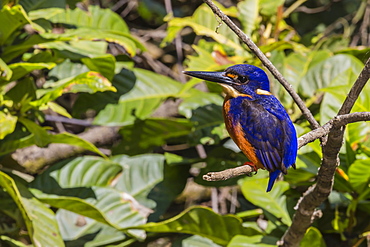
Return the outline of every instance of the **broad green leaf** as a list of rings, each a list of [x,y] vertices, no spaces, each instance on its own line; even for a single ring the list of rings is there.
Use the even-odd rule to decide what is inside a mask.
[[[41,18],[48,20],[54,16],[61,13],[65,13],[67,11],[63,8],[41,8],[39,9],[33,10],[28,13],[29,18],[33,21],[37,20],[38,19],[43,19]]]
[[[40,106],[56,99],[60,96],[65,93],[73,93],[84,92],[91,93],[107,91],[116,91],[116,89],[112,86],[110,81],[99,73],[94,71],[90,71],[81,74],[72,78],[67,78],[55,83],[59,86],[48,89],[40,90],[38,91],[42,93],[42,98],[32,102],[31,104],[35,106]]]
[[[134,69],[132,77],[126,78],[121,78],[124,80],[128,80],[130,85],[134,85],[132,89],[127,93],[122,95],[119,100],[119,104],[110,104],[103,110],[99,112],[94,121],[94,124],[113,126],[125,126],[133,123],[136,118],[144,119],[148,117],[159,105],[165,98],[179,96],[182,86],[181,84],[167,77],[157,74],[153,72],[141,69]]]
[[[67,133],[62,133],[54,135],[50,135],[49,138],[51,143],[58,143],[67,144],[79,147],[83,149],[91,151],[103,157],[106,157],[96,146],[80,137],[76,135],[69,133],[65,132]]]
[[[10,43],[13,35],[16,31],[18,31],[26,24],[31,22],[28,17],[21,5],[16,5],[12,7],[11,7],[7,5],[0,10],[0,34],[1,32],[0,39],[0,46],[2,46],[7,43]]]
[[[21,0],[20,3],[26,11],[27,12],[29,12],[36,9],[53,8],[65,8],[66,2],[65,0],[56,0],[52,1],[44,0]]]
[[[255,26],[257,22],[258,16],[259,4],[259,0],[245,0],[240,2],[239,2],[237,6],[239,15],[238,18],[241,23],[243,27],[244,32],[250,37],[252,32],[255,28]]]
[[[23,243],[5,235],[1,235],[0,238],[0,243],[4,244],[5,246],[16,247],[27,247],[27,245]]]
[[[3,140],[0,140],[0,155],[2,155],[10,153],[18,149],[26,147],[35,144],[33,134],[31,134],[23,128],[21,127],[22,125],[21,124],[17,124],[15,129],[12,133],[7,135]]]
[[[6,63],[0,58],[0,82],[4,80],[7,81],[9,81],[12,76],[13,72],[12,71]]]
[[[14,116],[7,112],[7,113],[3,111],[0,111],[0,140],[4,139],[5,137],[6,136],[14,131],[18,118],[15,116]]]
[[[31,77],[26,77],[24,78],[19,80],[6,94],[6,96],[14,102],[14,104],[18,104],[21,106],[20,113],[22,114],[28,110],[24,111],[23,112],[22,108],[24,109],[31,106],[29,106],[29,101],[36,99],[36,86],[33,78]]]
[[[260,4],[259,2],[260,8],[260,13],[263,15],[268,16],[272,16],[276,14],[278,7],[284,4],[284,0],[260,0]]]
[[[187,209],[174,217],[164,221],[156,223],[152,222],[146,224],[138,227],[132,227],[135,229],[142,229],[148,232],[163,233],[182,233],[199,235],[211,239],[215,244],[226,245],[235,235],[243,235],[250,236],[260,233],[255,230],[250,228],[244,228],[242,225],[241,219],[232,215],[226,215],[222,216],[213,212],[211,209],[205,207],[195,206]]]
[[[189,120],[185,119],[173,119],[149,118],[151,119],[139,120],[135,121],[133,125],[126,126],[121,129],[120,133],[123,137],[123,141],[119,148],[122,148],[124,153],[131,154],[137,154],[145,151],[152,147],[156,146],[160,146],[166,143],[166,139],[167,140],[171,138],[185,136],[189,134],[192,130],[193,125]]]
[[[191,17],[177,18],[171,19],[168,23],[168,31],[170,35],[162,41],[165,42],[171,42],[172,40],[181,29],[187,26],[191,27],[197,35],[202,35],[207,36],[212,38],[216,41],[226,46],[240,51],[242,50],[242,46],[240,45],[236,36],[226,25],[222,25],[218,28],[218,32],[216,32],[216,29],[219,25],[215,16],[212,11],[207,5],[204,4],[197,8],[197,9]]]
[[[90,71],[90,69],[85,65],[78,62],[74,62],[69,59],[65,59],[62,63],[60,63],[51,70],[48,74],[49,81],[48,79],[43,86],[43,88],[54,87],[58,86],[58,81],[67,78],[74,76]]]
[[[58,194],[62,195],[63,190],[69,188],[100,186],[108,186],[119,172],[123,169],[118,165],[108,160],[102,158],[90,156],[85,156],[83,157],[79,157],[72,160],[68,160],[60,162],[54,165],[39,176],[31,183],[31,187],[41,190],[45,193],[50,194]],[[55,181],[58,183],[59,189],[51,185],[56,186]],[[50,187],[44,185],[50,183]],[[53,179],[55,182],[51,183]]]
[[[330,86],[338,86],[338,81],[335,85],[333,81],[336,78],[341,78],[341,74],[345,71],[352,70],[354,74],[358,75],[362,69],[363,65],[358,59],[352,56],[348,55],[338,54],[340,55],[335,55],[325,60],[318,63],[306,72],[307,73],[302,80],[301,84],[299,89],[302,94],[306,96],[311,96],[318,90]],[[342,78],[343,83],[342,81],[339,85],[348,84],[347,78]]]
[[[0,171],[0,186],[3,187],[12,198],[14,200],[22,214],[23,219],[26,225],[30,239],[35,246],[56,246],[54,247],[65,246],[59,232],[58,226],[55,220],[55,216],[52,210],[47,207],[34,197],[26,187],[20,182],[15,181],[11,177],[4,173]]]
[[[149,210],[139,204],[130,194],[108,187],[100,187],[110,185],[113,180],[122,169],[121,166],[109,161],[100,158],[84,157],[58,163],[45,172],[30,184],[33,188],[42,191],[42,193],[34,191],[39,199],[55,207],[62,208],[113,226],[118,229],[145,223]],[[95,221],[90,224],[96,224]]]
[[[130,157],[123,155],[112,156],[111,160],[121,165],[123,169],[122,176],[119,177],[116,182],[115,188],[120,191],[128,193],[134,197],[139,203],[149,208],[155,209],[154,213],[150,216],[150,220],[156,220],[165,212],[172,201],[181,193],[185,186],[188,177],[183,175],[188,173],[189,167],[188,165],[176,166],[171,166],[166,164],[164,155],[154,154],[146,154]]]
[[[197,90],[191,90],[191,96],[184,99],[183,100],[179,106],[179,113],[183,115],[187,118],[191,118],[196,109],[200,107],[213,104],[216,105],[221,106],[223,101],[222,97],[218,94],[212,93],[201,92]]]
[[[47,145],[51,142],[50,137],[51,135],[47,133],[46,129],[40,126],[34,122],[26,118],[22,117],[17,120],[21,123],[27,128],[29,132],[33,134],[33,137],[36,145],[43,147]]]
[[[137,48],[143,50],[145,50],[141,43],[134,38],[130,34],[113,31],[108,31],[90,28],[86,28],[82,27],[77,29],[69,29],[64,33],[60,34],[50,33],[44,33],[40,35],[47,39],[58,39],[66,41],[72,41],[77,42],[73,40],[79,40],[79,42],[84,41],[88,41],[103,40],[107,42],[115,43],[123,47],[127,53],[127,55],[134,56]],[[48,48],[46,46],[50,47],[49,43],[43,43],[40,47]],[[57,49],[59,47],[55,46],[53,48]],[[82,49],[85,47],[77,47]]]
[[[72,118],[72,117],[67,111],[67,110],[58,104],[54,102],[51,101],[47,103],[46,107],[54,112],[59,114],[60,115],[64,116],[68,118]]]
[[[269,179],[251,179],[245,178],[241,184],[242,188],[242,192],[245,198],[252,203],[257,206],[272,214],[277,218],[281,218],[281,220],[284,224],[289,225],[291,224],[291,219],[287,210],[286,203],[286,197],[283,193],[289,189],[289,183],[282,181],[275,182],[273,189],[269,192],[266,192],[267,184]]]
[[[22,55],[35,45],[37,45],[46,42],[50,42],[54,40],[55,39],[45,39],[43,38],[39,35],[36,34],[31,36],[22,42],[4,47],[2,52],[1,57],[4,61],[8,63],[12,61],[15,58]]]
[[[222,107],[216,104],[211,104],[199,107],[193,111],[192,116],[190,119],[194,125],[194,130],[189,136],[190,144],[200,144],[198,143],[207,144],[214,144],[229,136],[228,135],[224,125],[224,120],[222,114]]]
[[[254,236],[246,236],[238,235],[233,238],[232,239],[227,246],[228,247],[255,247],[253,246],[262,247],[269,247],[276,246],[276,244],[279,239],[271,236],[258,235]]]
[[[56,64],[54,63],[26,63],[22,62],[24,63],[18,63],[10,64],[9,67],[13,72],[13,74],[11,78],[8,80],[13,81],[17,80],[20,78],[26,75],[34,70],[48,69],[49,70],[53,68]]]
[[[48,39],[58,39],[55,41],[49,42],[45,42],[38,44],[38,48],[43,49],[50,49],[59,52],[58,56],[60,57],[69,58],[74,60],[78,60],[82,58],[87,57],[101,56],[106,54],[107,49],[108,45],[107,42],[90,39],[85,40],[81,39],[66,38],[65,41],[70,41],[68,42],[58,41],[59,37],[57,35],[53,35]]]
[[[109,9],[103,9],[96,5],[89,5],[87,11],[77,8],[73,10],[69,9],[65,9],[63,12],[57,13],[49,18],[48,18],[51,22],[56,23],[60,23],[74,25],[80,27],[88,27],[93,29],[115,31],[125,33],[130,32],[126,24],[122,18],[117,14]],[[34,14],[35,10],[29,15]],[[44,10],[36,10],[39,11],[46,11]]]
[[[299,246],[302,247],[309,247],[313,246],[322,247],[326,247],[326,244],[323,237],[321,233],[318,229],[314,227],[309,227],[311,228],[308,228]]]
[[[113,78],[115,74],[115,66],[116,60],[114,56],[110,54],[107,54],[102,56],[90,58],[91,57],[83,58],[81,60],[90,70],[99,72],[109,80],[111,81]]]
[[[171,243],[174,245],[172,246],[191,247],[222,247],[211,240],[207,238],[196,235],[192,235],[194,236],[187,237],[179,240],[175,240],[175,242]]]
[[[21,123],[33,134],[33,139],[35,144],[41,147],[43,147],[51,143],[60,143],[67,144],[79,147],[96,153],[104,157],[106,157],[98,148],[91,143],[81,138],[76,135],[69,133],[62,133],[54,135],[49,133],[43,128],[37,124],[30,120],[25,118],[20,118],[19,121]]]
[[[324,60],[329,58],[332,54],[328,51],[323,50],[321,51],[312,51],[307,54],[295,53],[297,52],[292,53],[284,59],[283,64],[282,70],[285,77],[293,87],[296,91],[303,79],[312,68],[317,64]],[[306,86],[311,86],[310,84]]]
[[[349,181],[350,183],[357,193],[361,193],[370,186],[370,173],[367,172],[368,170],[370,159],[365,159],[363,160],[357,160],[349,167],[348,172]]]
[[[68,241],[68,246],[74,247],[85,246],[103,246],[123,241],[127,239],[127,235],[111,226],[101,223],[97,222],[90,218],[82,216],[78,214],[63,209],[59,209],[56,214],[61,234],[64,240]],[[87,239],[86,236],[90,236]]]

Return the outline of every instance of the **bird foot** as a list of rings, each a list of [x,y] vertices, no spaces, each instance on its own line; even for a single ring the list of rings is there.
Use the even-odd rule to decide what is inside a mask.
[[[258,170],[257,166],[253,163],[251,162],[246,162],[242,165],[248,165],[252,167],[254,172],[256,173],[253,175],[256,175]]]

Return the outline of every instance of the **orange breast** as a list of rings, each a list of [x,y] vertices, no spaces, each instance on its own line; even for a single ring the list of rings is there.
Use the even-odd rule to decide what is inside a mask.
[[[230,136],[243,153],[246,155],[249,160],[259,168],[264,169],[264,167],[257,157],[255,153],[255,150],[247,139],[245,138],[244,133],[240,124],[241,123],[236,123],[236,125],[233,124],[232,118],[231,114],[229,114],[230,107],[230,103],[229,98],[225,98],[225,100],[223,106],[223,114],[226,127],[227,130]]]

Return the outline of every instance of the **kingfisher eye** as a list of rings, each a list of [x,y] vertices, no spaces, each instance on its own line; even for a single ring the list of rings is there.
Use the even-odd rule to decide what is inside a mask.
[[[244,76],[238,76],[238,78],[237,78],[240,83],[244,83],[248,82],[248,77]]]

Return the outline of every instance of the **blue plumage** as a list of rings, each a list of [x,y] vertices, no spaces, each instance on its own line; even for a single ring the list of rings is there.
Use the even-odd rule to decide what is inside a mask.
[[[226,127],[231,137],[243,152],[253,163],[256,168],[262,168],[270,171],[270,176],[267,191],[272,189],[274,182],[281,173],[287,174],[287,169],[291,166],[295,167],[295,162],[297,154],[297,140],[295,128],[284,108],[275,96],[269,92],[270,89],[268,77],[262,69],[251,65],[242,64],[229,67],[223,72],[188,71],[184,73],[186,74],[203,79],[220,83],[226,94],[223,111],[225,119]]]

